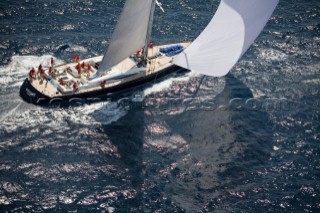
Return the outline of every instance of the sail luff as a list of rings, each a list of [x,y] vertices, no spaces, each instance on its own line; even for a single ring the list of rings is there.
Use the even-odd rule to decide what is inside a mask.
[[[177,65],[193,71],[212,76],[222,76],[226,75],[249,48],[265,26],[277,5],[280,0],[221,0],[221,2],[216,13],[206,28],[186,50],[175,58],[173,62]]]
[[[153,1],[149,0],[127,0],[125,4],[115,29],[113,33],[111,41],[100,65],[98,71],[102,72],[106,71],[122,61],[138,50],[144,47],[149,24],[150,13],[152,6]]]

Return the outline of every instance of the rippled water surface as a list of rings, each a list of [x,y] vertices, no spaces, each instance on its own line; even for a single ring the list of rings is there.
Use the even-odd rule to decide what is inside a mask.
[[[25,0],[21,1],[1,0],[0,8],[0,212],[225,212],[320,212],[320,128],[319,124],[320,80],[320,3],[316,0],[282,0],[265,29],[256,42],[227,76],[222,78],[204,77],[191,72],[176,73],[162,80],[110,98],[53,106],[35,106],[24,103],[18,95],[19,89],[30,67],[41,64],[47,66],[51,57],[55,57],[57,63],[68,62],[75,52],[83,58],[102,54],[107,46],[124,1],[99,0],[95,1],[87,0],[58,1],[46,0]],[[180,0],[174,1],[162,0],[166,13],[156,12],[153,39],[156,43],[169,43],[194,39],[206,25],[219,4],[218,0]]]

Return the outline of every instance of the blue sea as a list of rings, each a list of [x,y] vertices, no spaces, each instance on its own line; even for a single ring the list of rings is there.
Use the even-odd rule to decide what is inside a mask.
[[[281,0],[271,19],[258,39],[227,76],[219,78],[198,75],[193,72],[179,72],[162,79],[114,96],[65,104],[37,106],[25,103],[19,96],[19,89],[31,67],[48,66],[52,56],[58,65],[71,61],[74,54],[79,54],[82,59],[103,54],[109,42],[124,1],[104,0],[70,0],[66,1],[50,0],[0,0],[0,212],[103,212],[107,213],[144,212],[191,212],[320,212],[320,23],[320,2],[316,0]],[[162,44],[193,40],[204,29],[219,5],[219,0],[161,0],[165,13],[156,8],[152,41],[156,44]]]

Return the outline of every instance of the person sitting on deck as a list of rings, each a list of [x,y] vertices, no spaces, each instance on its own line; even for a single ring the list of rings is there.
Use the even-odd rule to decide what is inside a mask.
[[[65,79],[61,78],[57,81],[62,85],[64,85],[64,80]]]
[[[137,55],[141,55],[142,53],[142,49],[139,49],[136,54]]]
[[[78,89],[78,85],[75,81],[73,84],[73,90],[76,91]]]
[[[81,64],[82,69],[83,68],[84,69],[86,65],[84,62]]]

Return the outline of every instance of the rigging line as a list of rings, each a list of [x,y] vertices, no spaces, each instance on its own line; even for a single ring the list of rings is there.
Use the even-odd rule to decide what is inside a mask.
[[[1,122],[6,119],[6,118],[10,116],[20,107],[23,102],[21,101],[19,101],[19,104],[8,112],[4,117],[0,118],[0,122]]]
[[[196,90],[192,96],[192,99],[196,99],[195,98],[198,93],[200,89],[200,87],[205,79],[206,77],[206,75],[203,75],[198,86],[197,86]],[[189,105],[186,105],[184,111],[183,109],[183,113],[187,110],[188,106]]]

